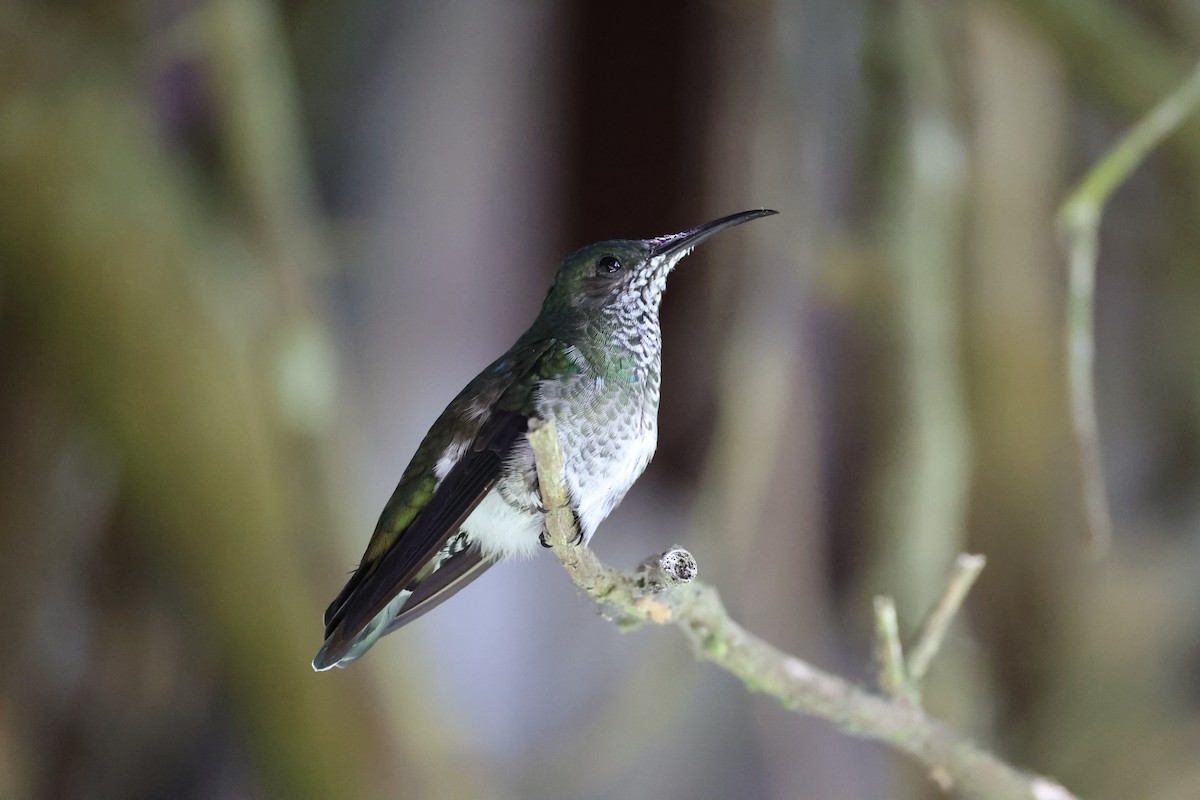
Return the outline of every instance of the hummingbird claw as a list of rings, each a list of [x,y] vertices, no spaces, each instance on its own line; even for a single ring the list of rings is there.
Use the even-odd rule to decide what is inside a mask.
[[[549,540],[546,531],[543,530],[543,532],[539,534],[539,544],[543,547],[548,549],[553,547]],[[584,537],[582,532],[580,532],[573,538],[572,542],[573,546],[579,546],[583,544]]]
[[[542,495],[541,491],[540,482],[535,471],[532,477],[532,492],[533,504],[539,513],[545,515],[548,511],[542,499]]]

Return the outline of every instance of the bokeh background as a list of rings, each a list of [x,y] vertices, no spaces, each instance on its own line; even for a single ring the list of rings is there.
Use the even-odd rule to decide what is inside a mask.
[[[1194,0],[798,0],[794,2],[393,2],[389,0],[1,0],[0,18],[0,798],[930,798],[941,794],[921,771],[820,721],[787,713],[691,655],[671,629],[621,635],[579,596],[551,557],[495,569],[449,604],[379,644],[351,669],[317,676],[308,666],[321,638],[320,614],[360,555],[377,515],[423,432],[452,395],[528,325],[563,254],[599,238],[657,236],[748,207],[782,211],[708,242],[675,273],[666,297],[663,407],[658,458],[593,542],[603,558],[626,568],[675,541],[685,544],[746,626],[824,668],[870,682],[870,596],[895,595],[906,631],[919,621],[960,549],[990,560],[926,686],[928,708],[1016,763],[1055,776],[1086,798],[1195,800],[1200,786],[1200,121],[1192,120],[1117,193],[1103,221],[1097,297],[1097,404],[1116,533],[1104,558],[1089,549],[1065,384],[1065,264],[1053,217],[1073,184],[1119,135],[1183,77],[1200,45],[1200,5]]]

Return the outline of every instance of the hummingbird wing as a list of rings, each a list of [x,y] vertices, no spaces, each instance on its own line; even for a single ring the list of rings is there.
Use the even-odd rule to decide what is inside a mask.
[[[366,558],[328,611],[324,661],[336,664],[366,627],[400,592],[416,582],[429,563],[458,531],[460,526],[499,480],[508,454],[517,439],[528,427],[528,417],[522,414],[496,410],[484,424],[475,440],[389,548],[375,559]],[[472,565],[471,547],[450,557],[415,586],[401,616],[407,622],[446,599],[483,571],[477,557]],[[445,569],[452,570],[423,592],[422,587]],[[386,508],[381,523],[390,516]]]
[[[491,566],[473,546],[451,554],[431,571],[430,563],[457,534],[461,525],[499,480],[510,453],[528,427],[529,418],[534,414],[534,389],[546,368],[561,368],[560,358],[546,359],[562,349],[553,337],[523,342],[484,371],[450,405],[422,443],[380,517],[361,564],[325,613],[326,641],[317,659],[330,666],[343,658],[372,620],[405,589],[412,591],[398,617],[389,624],[385,632],[392,631],[443,602]],[[451,422],[474,419],[477,431],[439,484],[435,475],[435,466],[455,442]]]

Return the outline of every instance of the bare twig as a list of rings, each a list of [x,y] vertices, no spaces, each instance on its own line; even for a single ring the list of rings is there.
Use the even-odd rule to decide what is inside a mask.
[[[1084,500],[1092,549],[1098,554],[1105,552],[1110,542],[1112,524],[1105,491],[1101,448],[1095,406],[1093,370],[1094,366],[1094,291],[1100,219],[1108,199],[1159,143],[1178,128],[1200,102],[1200,64],[1185,81],[1165,97],[1124,136],[1089,171],[1060,208],[1058,219],[1069,256],[1069,276],[1067,322],[1068,377],[1073,424],[1078,444]]]
[[[906,674],[905,661],[899,634],[898,616],[894,600],[887,596],[875,596],[874,601],[874,613],[876,638],[875,647],[879,686],[889,695],[897,698],[904,697],[908,691],[908,678]]]
[[[1017,770],[929,715],[914,703],[881,697],[783,652],[749,632],[729,617],[716,591],[697,580],[651,595],[636,577],[603,564],[589,549],[573,544],[578,532],[562,476],[562,454],[552,422],[539,425],[528,435],[535,454],[546,517],[547,540],[577,586],[606,609],[621,628],[632,628],[646,623],[675,624],[689,640],[697,657],[714,663],[740,679],[751,690],[767,693],[787,709],[826,718],[847,734],[883,742],[923,764],[942,787],[954,789],[964,797],[994,800],[1075,800],[1075,796],[1054,781]]]
[[[900,640],[898,616],[894,600],[887,596],[875,596],[874,609],[876,639],[875,646],[879,686],[889,695],[899,700],[916,704],[920,704],[920,684],[940,648],[951,623],[986,562],[985,556],[962,553],[958,556],[952,573],[940,598],[929,611],[915,635],[911,649],[907,654]]]
[[[918,686],[940,648],[951,623],[967,594],[986,563],[986,558],[982,555],[962,553],[958,556],[952,573],[941,597],[926,616],[916,634],[906,662],[908,680],[914,689]]]

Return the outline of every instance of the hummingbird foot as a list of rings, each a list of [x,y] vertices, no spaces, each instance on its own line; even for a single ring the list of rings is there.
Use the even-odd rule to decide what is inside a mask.
[[[550,512],[544,503],[539,479],[535,471],[532,477],[532,487],[533,503],[538,513],[544,516]],[[584,535],[578,513],[572,509],[572,515],[575,525],[576,535],[572,541],[573,546],[578,546],[584,543]],[[539,542],[543,548],[551,549],[552,545],[548,539],[545,527],[539,535]],[[539,426],[543,423],[535,418],[531,422],[531,427],[536,420]]]
[[[574,546],[581,546],[584,542],[584,534],[578,520],[578,516],[574,515],[575,527],[577,533],[570,543]],[[548,533],[544,527],[538,539],[540,545],[544,548],[550,549],[553,545],[549,542]],[[544,508],[541,513],[545,513]]]

